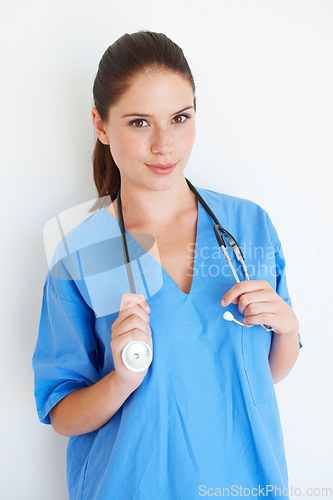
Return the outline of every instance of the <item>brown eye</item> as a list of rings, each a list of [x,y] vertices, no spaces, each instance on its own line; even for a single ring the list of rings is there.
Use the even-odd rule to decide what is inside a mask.
[[[131,120],[130,125],[131,125],[135,127],[136,128],[144,128],[143,123],[146,121],[142,119],[137,119],[132,121]],[[140,125],[137,125],[138,124]]]
[[[189,117],[190,119],[190,116],[186,114],[180,114],[182,115],[178,115],[173,119],[177,121],[175,122],[178,124],[184,123]],[[179,119],[181,120],[178,120]]]
[[[138,120],[135,122],[137,127],[141,127],[143,123],[143,120]]]

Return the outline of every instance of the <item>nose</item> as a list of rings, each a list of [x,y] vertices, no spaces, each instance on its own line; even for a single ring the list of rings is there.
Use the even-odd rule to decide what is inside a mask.
[[[164,129],[159,129],[155,130],[151,140],[151,149],[153,153],[157,154],[157,153],[165,155],[172,153],[174,148],[172,138],[171,133]]]

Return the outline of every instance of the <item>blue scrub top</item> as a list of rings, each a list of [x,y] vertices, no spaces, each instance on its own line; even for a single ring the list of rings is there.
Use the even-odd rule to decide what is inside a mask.
[[[67,453],[67,481],[70,500],[146,500],[152,498],[162,500],[189,500],[214,495],[244,496],[265,494],[267,498],[288,498],[288,477],[283,438],[276,397],[268,360],[272,334],[259,326],[245,328],[223,319],[224,310],[230,310],[237,319],[242,320],[236,304],[222,309],[220,302],[223,295],[236,283],[214,236],[212,219],[198,201],[198,214],[192,286],[188,294],[184,293],[151,255],[127,232],[137,293],[144,293],[151,310],[150,317],[153,345],[153,361],[144,380],[104,426],[93,432],[69,438]],[[41,422],[50,424],[49,411],[64,397],[74,390],[92,385],[114,369],[111,347],[111,327],[118,315],[122,295],[130,290],[124,262],[118,221],[104,208],[96,212],[69,233],[56,249],[44,287],[39,333],[33,360],[37,409]],[[291,306],[287,287],[284,256],[277,234],[267,213],[253,202],[204,189],[197,188],[225,228],[235,236],[244,254],[251,279],[267,280],[282,298]],[[241,268],[229,248],[229,253],[242,280]]]

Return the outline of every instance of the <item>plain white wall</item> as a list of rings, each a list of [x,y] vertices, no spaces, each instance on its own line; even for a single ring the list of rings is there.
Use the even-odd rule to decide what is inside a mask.
[[[333,76],[332,65],[333,39],[333,2],[329,0],[242,0],[234,1],[170,0],[160,3],[147,0],[119,2],[103,1],[21,1],[0,6],[1,66],[1,226],[2,230],[1,259],[2,350],[1,369],[1,468],[0,497],[5,499],[58,500],[67,498],[65,480],[65,451],[67,439],[55,434],[51,427],[39,424],[35,410],[31,359],[37,335],[43,284],[47,270],[42,231],[46,222],[60,212],[95,197],[91,163],[94,135],[91,122],[92,86],[98,63],[105,49],[121,35],[142,29],[163,32],[182,47],[192,70],[196,84],[198,101],[196,142],[185,174],[195,185],[254,200],[268,211],[278,231],[287,259],[290,292],[300,323],[304,346],[290,375],[276,386],[285,441],[291,486],[301,488],[333,487],[332,394],[331,257],[332,239]]]

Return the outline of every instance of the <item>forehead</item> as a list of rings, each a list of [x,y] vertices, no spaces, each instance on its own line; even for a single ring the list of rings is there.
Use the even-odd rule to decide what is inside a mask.
[[[149,109],[158,108],[175,109],[179,106],[191,105],[193,98],[193,91],[192,86],[188,78],[169,70],[165,70],[149,69],[133,77],[127,90],[115,106],[121,110],[133,106],[143,106],[142,112],[149,112]]]

